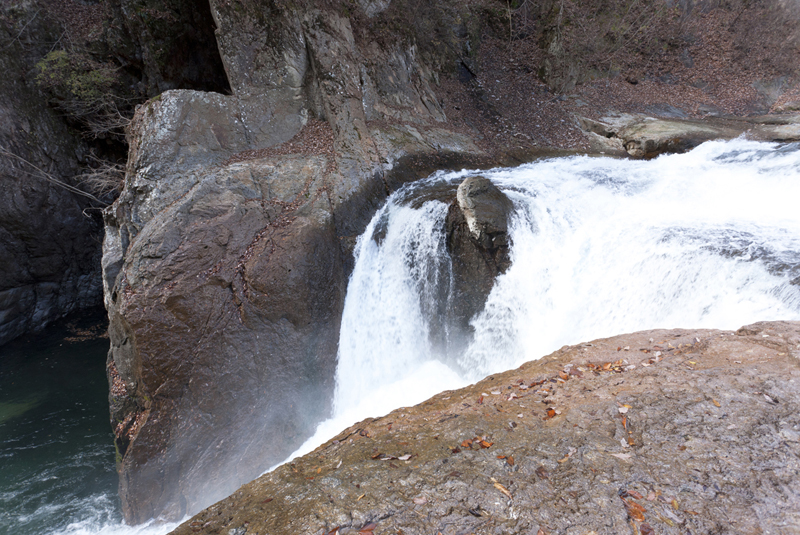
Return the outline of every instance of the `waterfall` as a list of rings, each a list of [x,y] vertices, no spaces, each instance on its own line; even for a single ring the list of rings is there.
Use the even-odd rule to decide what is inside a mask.
[[[381,415],[397,407],[413,405],[442,390],[456,388],[547,354],[562,346],[626,332],[657,328],[703,328],[734,329],[757,320],[800,320],[800,166],[800,145],[765,144],[740,139],[726,142],[708,142],[689,153],[640,161],[580,156],[543,160],[518,167],[479,172],[439,173],[396,191],[373,219],[357,243],[355,268],[350,279],[341,329],[334,415],[298,453],[304,453],[360,418]],[[479,174],[491,179],[514,203],[515,211],[510,224],[512,266],[498,277],[483,310],[472,319],[473,341],[454,359],[438,351],[430,333],[452,296],[449,287],[449,257],[445,247],[446,198],[465,177]]]
[[[565,345],[642,329],[682,327],[732,329],[759,320],[800,320],[800,146],[758,143],[740,139],[727,142],[707,142],[690,153],[637,161],[580,156],[544,160],[514,168],[436,174],[397,190],[377,213],[356,245],[356,261],[347,292],[341,330],[333,417],[319,426],[316,433],[292,457],[305,454],[358,420],[418,403],[442,390],[453,389],[551,352]],[[483,310],[470,320],[474,335],[465,349],[454,354],[443,351],[441,318],[454,298],[444,225],[448,204],[459,182],[478,173],[490,179],[513,201],[515,211],[510,222],[512,267],[497,278]],[[89,517],[60,532],[66,534],[112,533],[123,535],[165,533],[174,526],[128,526]]]

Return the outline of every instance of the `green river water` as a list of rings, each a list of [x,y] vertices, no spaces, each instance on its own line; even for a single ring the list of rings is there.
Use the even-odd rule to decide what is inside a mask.
[[[87,509],[95,509],[93,517],[101,516],[106,522],[115,523],[121,518],[116,490],[115,452],[108,414],[105,368],[108,339],[97,336],[106,329],[101,315],[97,313],[65,321],[34,335],[26,336],[0,348],[0,535],[34,535],[80,531],[79,525],[87,518]]]

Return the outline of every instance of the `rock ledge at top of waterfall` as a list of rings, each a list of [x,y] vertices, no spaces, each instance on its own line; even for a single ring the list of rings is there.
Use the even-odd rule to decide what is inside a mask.
[[[519,533],[619,533],[634,529],[641,533],[709,533],[727,525],[742,533],[795,531],[791,517],[800,507],[796,483],[800,441],[800,322],[761,322],[734,331],[700,330],[656,330],[633,333],[564,348],[514,370],[494,375],[461,390],[443,392],[423,403],[353,425],[314,451],[263,476],[176,528],[174,535],[222,533],[445,533],[496,532]],[[729,513],[736,510],[735,527]]]
[[[707,117],[701,120],[682,117],[658,118],[641,114],[617,113],[608,115],[596,120],[585,117],[577,117],[578,124],[582,128],[594,150],[604,153],[643,159],[653,158],[661,154],[686,152],[706,141],[717,139],[732,139],[743,135],[751,139],[761,141],[791,142],[800,140],[800,114],[789,114],[778,116],[735,117],[731,116]]]

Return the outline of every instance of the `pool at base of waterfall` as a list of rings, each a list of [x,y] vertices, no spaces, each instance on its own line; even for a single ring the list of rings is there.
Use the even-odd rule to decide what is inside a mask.
[[[118,480],[115,467],[115,453],[108,413],[108,390],[105,367],[108,344],[104,311],[90,311],[61,321],[39,333],[24,336],[0,348],[0,515],[0,535],[80,534],[97,533],[115,534],[146,533],[123,525],[117,489]],[[155,532],[163,532],[166,526],[162,526]]]

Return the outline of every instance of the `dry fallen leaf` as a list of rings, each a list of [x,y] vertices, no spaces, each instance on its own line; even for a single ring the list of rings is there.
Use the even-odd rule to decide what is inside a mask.
[[[545,468],[544,466],[540,465],[535,471],[538,476],[543,479],[549,479],[549,473]]]
[[[558,463],[562,463],[567,461],[577,450],[573,447],[570,447],[569,450],[563,458],[557,461]]]
[[[511,493],[501,484],[492,478],[491,478],[493,482],[493,486],[498,490],[508,497],[509,499],[513,499],[513,497]]]
[[[465,439],[461,444],[461,447],[466,449],[471,448],[473,441],[469,439]]]
[[[405,461],[409,460],[412,456],[411,454],[406,454],[397,458],[398,460]]]
[[[514,461],[513,456],[509,456],[506,458],[506,462],[511,466],[514,466],[515,462]]]
[[[641,535],[655,535],[655,531],[653,529],[648,523],[644,522],[639,526],[639,528]]]
[[[643,499],[643,498],[641,494],[637,492],[632,490],[627,490],[629,491],[626,491],[628,495],[636,499]]]
[[[721,404],[716,399],[712,399],[712,403],[717,407],[721,407]]]
[[[377,524],[373,522],[370,522],[366,524],[358,531],[359,535],[368,535],[372,533],[377,526]]]
[[[622,498],[629,516],[633,519],[640,522],[644,521],[644,514],[646,510],[643,506],[633,501],[627,500]]]
[[[480,443],[481,448],[487,449],[493,445],[493,442],[488,442],[484,440],[480,440],[479,445]]]

